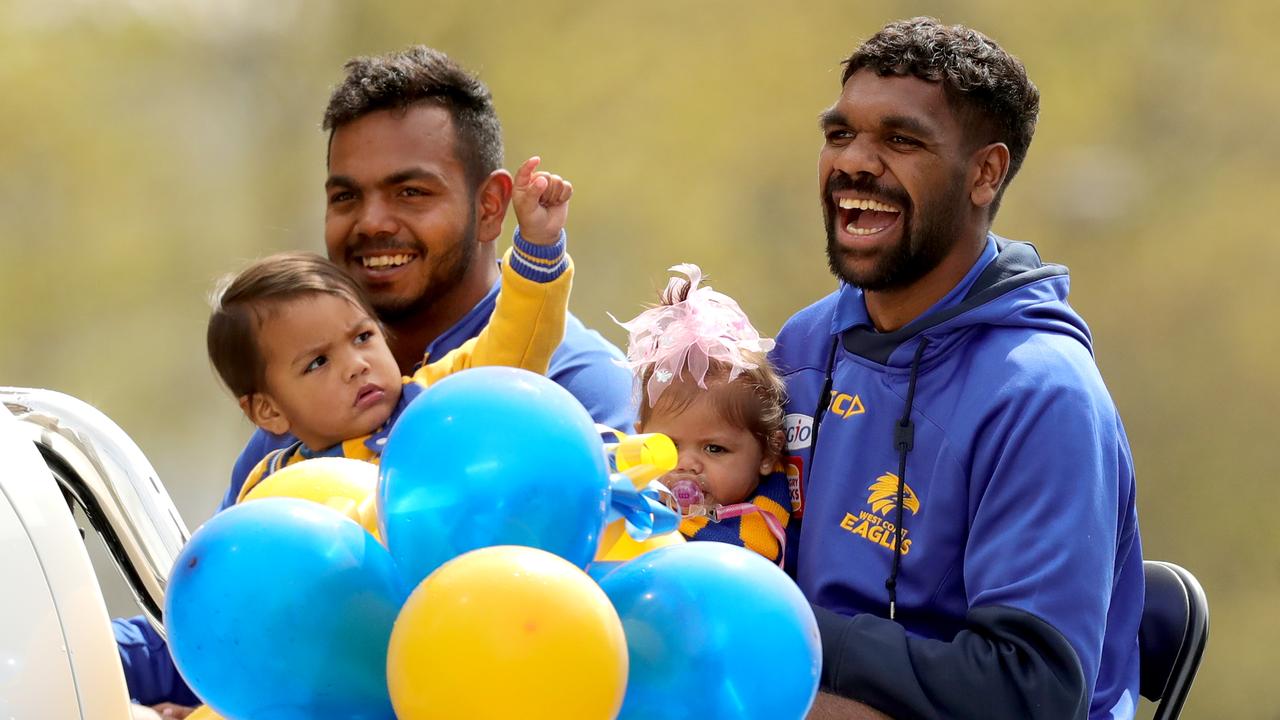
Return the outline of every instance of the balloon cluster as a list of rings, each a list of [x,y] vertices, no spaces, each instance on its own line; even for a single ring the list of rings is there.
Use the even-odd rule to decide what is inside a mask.
[[[603,443],[586,410],[563,388],[538,375],[508,368],[477,368],[444,379],[409,405],[390,434],[379,469],[366,463],[337,459],[305,461],[276,472],[249,494],[248,501],[217,515],[196,531],[175,562],[164,607],[170,646],[181,674],[212,710],[229,719],[267,718],[443,720],[461,718],[743,718],[803,718],[816,694],[820,656],[815,618],[797,588],[775,565],[745,549],[717,543],[683,543],[655,478],[675,465],[674,448],[661,436]]]

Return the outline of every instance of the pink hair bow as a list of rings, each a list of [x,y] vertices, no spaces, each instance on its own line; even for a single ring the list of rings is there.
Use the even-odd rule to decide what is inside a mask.
[[[644,311],[630,321],[621,322],[609,315],[630,334],[625,365],[631,369],[636,379],[635,393],[640,394],[640,383],[647,370],[652,368],[645,388],[651,408],[662,393],[675,379],[682,378],[686,370],[699,387],[706,388],[705,377],[713,361],[728,367],[730,381],[741,373],[758,367],[744,353],[749,352],[766,353],[774,347],[774,340],[760,336],[739,306],[732,298],[707,286],[701,287],[702,271],[696,264],[684,263],[668,269],[688,276],[690,287],[686,299],[672,305],[659,305]],[[666,295],[674,292],[681,282],[680,278],[670,278]]]

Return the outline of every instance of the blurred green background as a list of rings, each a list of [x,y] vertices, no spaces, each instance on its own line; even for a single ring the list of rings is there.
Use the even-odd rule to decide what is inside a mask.
[[[505,125],[509,168],[534,152],[576,185],[570,227],[576,264],[574,312],[618,343],[623,339],[604,311],[627,317],[653,298],[673,263],[696,261],[772,335],[792,312],[830,291],[816,186],[817,114],[838,95],[840,59],[886,21],[924,13],[982,29],[1023,60],[1044,95],[1040,124],[1027,163],[1007,194],[995,230],[1036,243],[1045,258],[1072,267],[1072,301],[1094,329],[1099,363],[1126,421],[1139,471],[1140,515],[1146,556],[1183,563],[1201,578],[1213,606],[1211,641],[1186,717],[1280,718],[1280,685],[1270,678],[1279,661],[1280,529],[1270,512],[1280,498],[1280,444],[1272,437],[1280,399],[1279,342],[1272,317],[1280,305],[1280,243],[1269,214],[1280,197],[1280,93],[1276,3],[1130,0],[1056,6],[993,0],[962,2],[703,2],[591,3],[401,2],[0,0],[0,384],[54,388],[93,403],[123,426],[148,454],[193,529],[217,506],[234,458],[251,428],[215,381],[204,354],[205,298],[215,278],[255,256],[287,248],[321,249],[325,137],[317,126],[344,59],[423,42],[452,54],[488,82]]]

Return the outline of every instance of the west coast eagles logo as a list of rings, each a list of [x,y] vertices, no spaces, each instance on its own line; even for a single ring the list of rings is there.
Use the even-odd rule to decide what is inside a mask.
[[[842,530],[893,551],[899,539],[895,523],[888,518],[897,508],[899,478],[895,473],[886,472],[878,477],[868,488],[870,492],[866,502],[871,511],[861,510],[856,514],[849,512],[844,515],[839,525]],[[921,503],[913,490],[902,482],[902,508],[916,515],[921,508]],[[904,556],[910,552],[913,541],[904,522],[900,535],[901,541],[898,550]]]
[[[870,492],[867,502],[873,511],[887,517],[890,512],[896,507],[899,481],[898,475],[891,473],[885,473],[877,478],[868,488]],[[911,487],[903,482],[903,507],[914,515],[918,513],[920,506],[920,502]]]

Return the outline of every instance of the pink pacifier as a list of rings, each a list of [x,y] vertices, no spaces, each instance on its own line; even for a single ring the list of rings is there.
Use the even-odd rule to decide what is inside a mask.
[[[703,478],[690,472],[676,471],[669,474],[662,479],[663,484],[669,489],[679,507],[671,509],[679,511],[682,517],[697,517],[707,514],[707,508],[711,501],[703,487]]]
[[[702,505],[705,497],[700,486],[694,479],[682,478],[673,483],[670,488],[680,507],[682,513],[687,514],[690,507]]]

